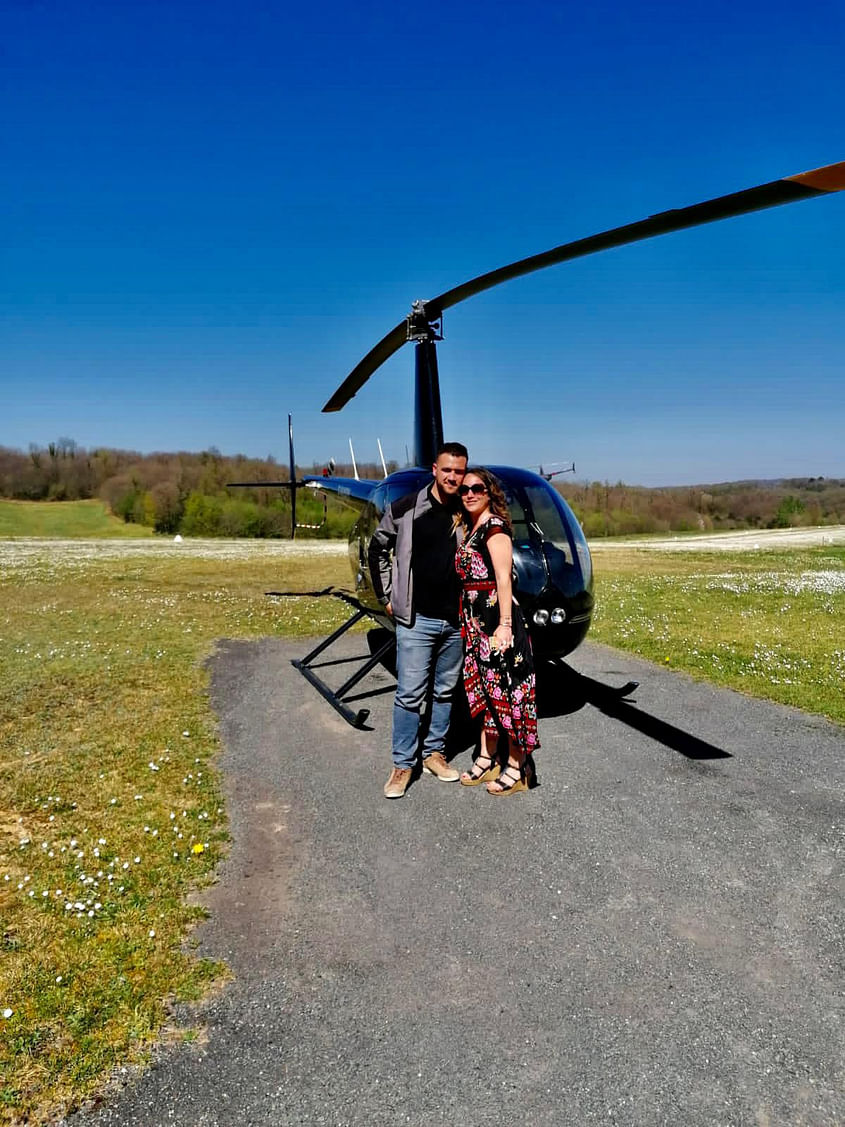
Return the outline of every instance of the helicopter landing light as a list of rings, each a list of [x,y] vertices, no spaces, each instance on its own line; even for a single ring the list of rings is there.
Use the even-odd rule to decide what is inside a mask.
[[[548,624],[550,616],[548,610],[541,608],[534,612],[533,619],[534,623],[539,626],[544,626]]]
[[[552,625],[562,625],[566,620],[566,612],[564,608],[557,607],[552,610],[550,618]]]

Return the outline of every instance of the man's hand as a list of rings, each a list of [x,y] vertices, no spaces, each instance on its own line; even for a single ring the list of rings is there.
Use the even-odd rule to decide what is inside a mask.
[[[390,618],[393,618],[393,614],[392,605],[389,601],[385,606],[385,610],[387,614]]]

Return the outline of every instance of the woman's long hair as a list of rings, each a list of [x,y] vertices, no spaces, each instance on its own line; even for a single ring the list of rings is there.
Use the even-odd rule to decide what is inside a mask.
[[[489,497],[491,513],[502,520],[509,532],[512,532],[512,522],[509,510],[502,487],[494,474],[485,467],[481,466],[469,466],[465,473],[465,477],[471,474],[481,479],[485,486]],[[467,514],[463,512],[463,523],[467,527]]]

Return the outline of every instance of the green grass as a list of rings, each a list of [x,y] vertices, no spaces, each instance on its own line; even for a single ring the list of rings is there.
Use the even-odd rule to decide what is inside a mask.
[[[591,637],[703,678],[753,695],[815,712],[845,724],[845,548],[826,547],[785,552],[711,553],[595,552],[597,609]]]
[[[227,844],[227,828],[215,763],[219,741],[208,701],[205,661],[219,638],[323,635],[342,621],[347,609],[335,600],[306,597],[267,599],[263,590],[311,590],[350,582],[344,555],[272,555],[259,542],[231,544],[235,558],[160,555],[161,542],[129,555],[53,551],[32,555],[24,545],[0,545],[0,1073],[0,1120],[42,1122],[56,1109],[74,1105],[100,1085],[113,1067],[143,1059],[168,1022],[168,999],[196,998],[225,976],[225,969],[197,958],[184,943],[201,910],[188,904],[188,892],[210,881]],[[845,721],[845,550],[828,548],[783,554],[596,553],[597,610],[592,637],[703,678]]]
[[[75,1104],[115,1066],[143,1058],[167,1019],[166,999],[196,998],[225,971],[185,952],[184,938],[202,912],[187,904],[187,891],[209,881],[226,846],[227,833],[214,760],[218,745],[214,718],[209,711],[204,663],[217,638],[322,633],[339,624],[347,612],[335,599],[266,599],[266,588],[313,590],[346,579],[348,568],[343,556],[268,560],[255,550],[242,560],[136,558],[63,560],[58,552],[0,568],[0,1076],[0,1117],[41,1122],[54,1109]]]
[[[79,538],[148,537],[153,535],[151,528],[127,523],[111,514],[104,502],[93,500],[66,502],[33,502],[0,500],[0,538],[32,537],[37,538]]]

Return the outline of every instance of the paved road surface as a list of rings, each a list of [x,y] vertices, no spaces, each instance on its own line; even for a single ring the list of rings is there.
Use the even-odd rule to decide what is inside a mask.
[[[544,688],[538,790],[506,800],[424,777],[398,802],[380,796],[388,765],[390,692],[371,697],[373,731],[353,732],[289,665],[303,644],[266,640],[224,644],[213,663],[213,695],[221,720],[234,846],[210,899],[213,916],[201,933],[202,951],[230,962],[235,978],[220,995],[182,1017],[205,1028],[197,1045],[163,1051],[153,1069],[99,1109],[73,1117],[73,1126],[111,1124],[126,1127],[311,1124],[442,1124],[811,1127],[845,1124],[843,998],[842,841],[844,731],[819,720],[702,684],[597,645],[584,645],[572,659],[573,672]],[[640,679],[635,705],[619,705],[600,686]],[[368,685],[387,689],[391,680],[381,670]],[[362,638],[347,640],[347,652],[362,650]]]

